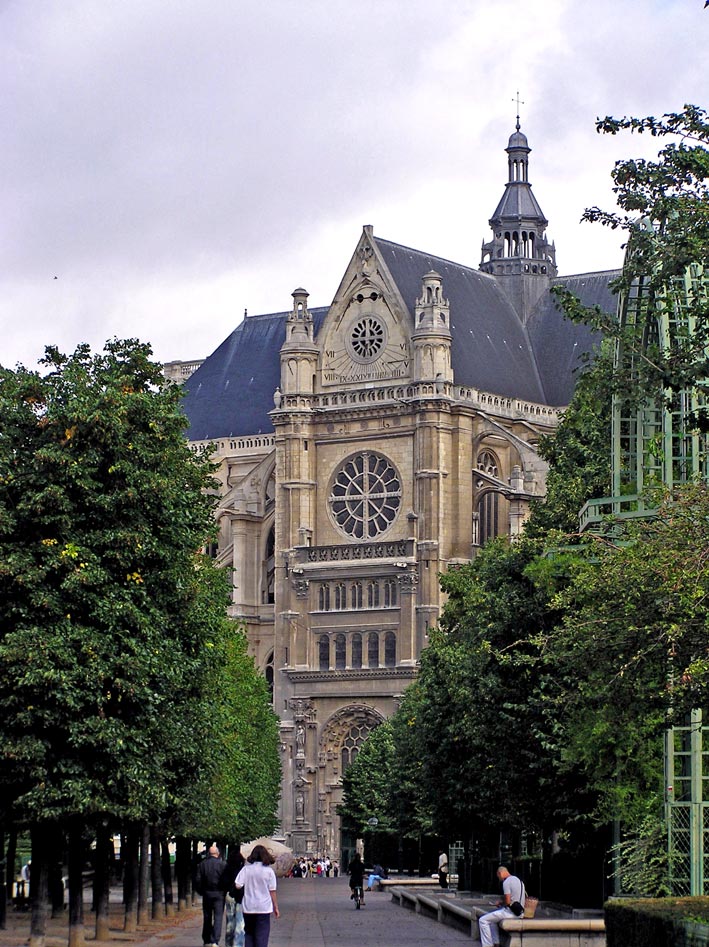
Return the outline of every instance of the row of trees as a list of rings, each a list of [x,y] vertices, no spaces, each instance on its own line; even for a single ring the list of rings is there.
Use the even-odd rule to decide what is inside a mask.
[[[579,853],[596,843],[600,828],[617,819],[639,853],[633,883],[646,894],[663,890],[667,881],[666,839],[662,830],[663,778],[662,733],[693,707],[707,705],[709,682],[709,570],[707,566],[709,494],[705,483],[686,484],[667,497],[658,486],[656,517],[629,525],[622,536],[578,537],[577,514],[586,499],[610,495],[611,397],[667,402],[689,387],[703,394],[707,377],[708,300],[699,294],[692,303],[697,333],[663,349],[628,333],[604,313],[585,310],[563,290],[558,293],[568,313],[603,329],[607,340],[579,380],[574,398],[556,434],[542,443],[540,452],[550,463],[547,499],[536,506],[519,542],[491,542],[471,564],[448,572],[441,580],[449,601],[421,661],[421,671],[393,717],[374,732],[345,776],[343,818],[352,831],[366,831],[367,818],[378,817],[377,832],[412,838],[432,832],[443,838],[482,841],[495,830],[494,858],[501,833],[533,840],[532,848]],[[623,129],[672,138],[655,161],[619,161],[613,173],[621,214],[589,210],[585,217],[628,232],[632,252],[617,288],[626,293],[638,277],[652,279],[658,292],[691,263],[709,261],[709,125],[702,110],[691,106],[661,119],[604,119],[598,130],[614,134]],[[634,353],[632,373],[612,357],[620,345]],[[704,413],[697,409],[686,423],[703,428]],[[553,892],[578,901],[578,876],[572,889]]]
[[[41,371],[0,369],[0,726],[0,821],[6,834],[29,829],[32,846],[32,946],[43,944],[49,868],[68,853],[71,945],[83,942],[82,877],[86,839],[96,839],[97,937],[107,926],[107,866],[110,835],[122,831],[128,843],[127,927],[135,924],[138,904],[138,853],[141,838],[145,867],[150,834],[156,856],[165,837],[245,839],[273,830],[279,787],[278,731],[266,684],[248,655],[244,632],[226,617],[228,578],[202,551],[213,533],[215,493],[209,456],[187,447],[179,388],[165,381],[146,344],[114,340],[98,355],[81,345],[70,357],[48,348]],[[182,898],[189,879],[189,843],[181,843]]]

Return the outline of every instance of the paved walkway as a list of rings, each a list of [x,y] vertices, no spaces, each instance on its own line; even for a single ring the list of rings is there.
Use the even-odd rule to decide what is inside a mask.
[[[368,947],[381,944],[390,947],[450,947],[471,944],[471,937],[393,904],[387,892],[372,892],[366,894],[366,904],[358,912],[349,898],[348,878],[279,879],[278,895],[281,918],[272,920],[269,947]],[[140,947],[201,947],[201,913],[144,941]]]

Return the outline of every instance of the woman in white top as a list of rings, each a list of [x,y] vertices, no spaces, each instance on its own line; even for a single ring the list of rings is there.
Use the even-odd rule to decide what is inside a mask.
[[[242,903],[245,925],[245,947],[267,947],[270,933],[270,917],[272,912],[276,918],[280,917],[276,893],[277,882],[275,873],[271,866],[274,860],[264,845],[256,845],[250,854],[245,865],[239,872],[235,880],[236,887],[245,889]]]

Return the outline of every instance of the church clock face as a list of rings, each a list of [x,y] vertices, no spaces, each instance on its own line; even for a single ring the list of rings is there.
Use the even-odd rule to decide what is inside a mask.
[[[401,339],[392,338],[386,323],[380,316],[374,313],[360,313],[347,327],[340,337],[325,349],[323,363],[323,384],[363,383],[403,377],[408,374],[409,361],[407,344]]]
[[[378,358],[384,348],[386,340],[386,331],[384,323],[375,316],[368,315],[357,321],[349,334],[346,345],[351,355],[356,361],[366,364]]]

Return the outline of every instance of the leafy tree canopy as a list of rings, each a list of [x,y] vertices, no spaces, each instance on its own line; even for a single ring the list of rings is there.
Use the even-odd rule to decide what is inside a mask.
[[[41,373],[20,367],[15,371],[0,369],[0,683],[3,798],[15,819],[30,821],[103,815],[134,819],[157,819],[179,796],[175,773],[184,778],[198,759],[212,754],[204,735],[215,738],[214,715],[201,693],[218,672],[210,655],[224,652],[225,580],[199,551],[213,531],[212,467],[207,455],[188,448],[178,387],[165,381],[147,346],[134,340],[112,341],[96,356],[82,345],[69,357],[49,347]],[[234,675],[242,686],[246,675]]]

